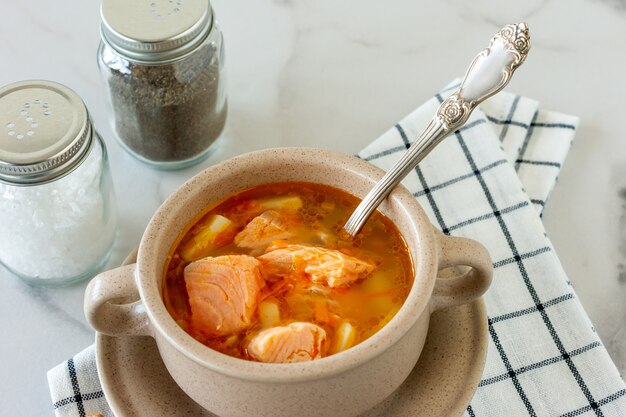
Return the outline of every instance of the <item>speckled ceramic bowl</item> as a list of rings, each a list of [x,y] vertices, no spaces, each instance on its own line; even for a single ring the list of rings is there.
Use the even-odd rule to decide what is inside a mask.
[[[85,314],[96,331],[110,335],[141,335],[154,337],[165,365],[174,379],[187,394],[205,408],[221,416],[323,417],[354,416],[376,405],[400,386],[418,360],[425,340],[431,312],[437,309],[469,302],[484,293],[491,281],[492,269],[490,257],[482,245],[472,240],[445,236],[434,229],[414,197],[403,187],[397,187],[379,209],[392,220],[403,234],[411,251],[415,272],[414,284],[405,303],[394,318],[376,334],[351,349],[316,361],[290,364],[265,364],[233,358],[206,347],[182,330],[170,316],[162,301],[161,288],[166,257],[180,231],[199,213],[234,193],[260,184],[283,181],[306,181],[332,185],[362,198],[384,173],[379,169],[355,157],[309,148],[277,148],[244,154],[211,167],[189,180],[167,199],[152,218],[141,240],[137,263],[100,274],[88,286],[85,297]],[[467,273],[451,278],[437,278],[438,270],[455,265],[472,266]]]

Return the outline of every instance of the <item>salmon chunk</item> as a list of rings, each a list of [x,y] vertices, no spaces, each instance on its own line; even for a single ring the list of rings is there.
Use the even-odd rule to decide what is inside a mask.
[[[295,322],[285,326],[273,327],[259,332],[251,339],[247,347],[248,352],[251,357],[261,362],[272,363],[290,363],[308,361],[322,358],[325,351],[327,338],[326,333],[324,329],[314,324],[306,322]]]
[[[285,239],[292,237],[292,233],[288,229],[288,225],[289,221],[283,217],[277,211],[269,210],[251,220],[240,233],[235,236],[235,243],[240,247],[255,249],[261,248],[264,249],[275,241]]]
[[[208,335],[217,336],[230,335],[249,328],[252,323],[252,318],[257,306],[260,290],[265,284],[261,272],[261,263],[254,258],[246,255],[230,255],[224,256],[203,258],[188,265],[184,270],[184,277],[189,299],[191,311],[191,324],[194,329]]]
[[[270,277],[288,277],[294,275],[304,275],[314,282],[327,284],[331,288],[346,286],[372,272],[376,268],[373,264],[343,253],[337,250],[299,245],[287,245],[287,246],[273,250],[257,258],[262,264],[265,273]]]

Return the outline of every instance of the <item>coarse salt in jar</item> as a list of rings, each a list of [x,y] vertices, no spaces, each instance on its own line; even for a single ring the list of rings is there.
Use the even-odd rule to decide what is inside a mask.
[[[31,284],[53,286],[64,285],[90,277],[104,264],[114,241],[117,221],[113,189],[105,145],[92,126],[86,107],[78,95],[65,86],[50,81],[23,81],[0,88],[0,262],[9,270]]]
[[[98,52],[98,65],[104,81],[112,109],[114,130],[123,147],[134,156],[144,162],[161,169],[178,169],[198,162],[208,155],[210,149],[224,128],[227,111],[223,37],[214,16],[209,0],[103,0],[101,7],[101,42]]]

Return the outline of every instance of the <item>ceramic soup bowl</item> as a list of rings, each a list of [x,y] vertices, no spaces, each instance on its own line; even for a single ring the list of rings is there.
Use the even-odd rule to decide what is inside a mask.
[[[417,362],[424,344],[431,313],[438,309],[469,302],[483,294],[491,283],[492,267],[490,256],[482,245],[470,239],[445,236],[434,229],[423,210],[408,190],[398,186],[378,208],[395,223],[407,242],[413,260],[415,275],[413,286],[404,304],[395,317],[376,334],[346,351],[316,361],[287,364],[268,364],[234,358],[208,348],[186,333],[172,318],[164,306],[161,290],[166,259],[177,237],[188,223],[207,208],[240,191],[265,183],[289,181],[303,181],[328,184],[362,198],[383,174],[382,170],[355,157],[309,148],[277,148],[248,153],[208,168],[185,183],[165,201],[152,218],[140,242],[137,263],[102,273],[93,279],[86,290],[85,311],[88,320],[97,331],[112,336],[150,336],[155,339],[162,359],[173,378],[183,391],[202,406],[220,416],[260,416],[287,417],[354,416],[376,405],[400,386]],[[463,264],[465,273],[449,278],[438,278],[438,270]]]

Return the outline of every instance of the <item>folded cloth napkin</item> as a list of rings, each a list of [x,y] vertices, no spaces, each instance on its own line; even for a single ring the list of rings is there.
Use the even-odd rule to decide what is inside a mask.
[[[540,216],[571,144],[578,122],[576,117],[539,110],[537,101],[507,93],[499,93],[476,110],[466,125],[437,147],[402,183],[416,196],[432,220],[444,233],[475,238],[487,247],[494,261],[494,282],[485,297],[489,319],[490,342],[485,370],[478,389],[466,411],[465,416],[626,416],[626,387],[574,292],[541,223]],[[48,372],[48,378],[57,417],[82,416],[97,413],[113,417],[107,406],[98,381],[93,346]],[[388,170],[427,124],[440,102],[459,85],[455,82],[420,107],[362,151],[358,156]]]

